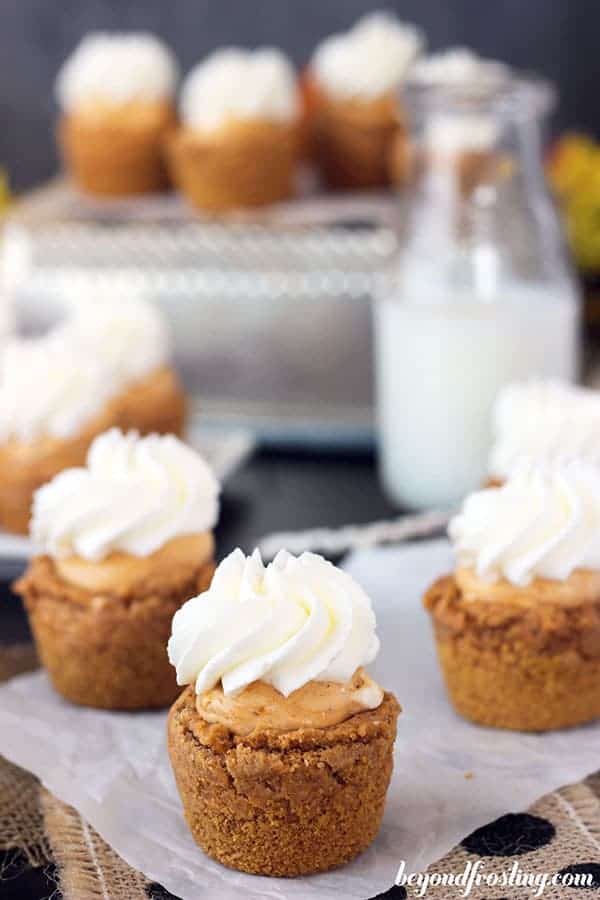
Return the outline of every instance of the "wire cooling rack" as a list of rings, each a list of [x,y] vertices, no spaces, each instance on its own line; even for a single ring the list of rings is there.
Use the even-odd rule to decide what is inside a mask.
[[[370,443],[372,436],[372,358],[369,299],[383,289],[396,248],[394,198],[382,195],[309,197],[254,213],[218,219],[197,216],[175,195],[107,202],[86,200],[62,179],[27,197],[8,220],[2,244],[2,289],[28,331],[46,327],[61,314],[65,301],[84,303],[112,297],[144,296],[163,307],[173,325],[176,359],[194,401],[218,423],[224,419],[280,442],[342,444]]]
[[[251,296],[298,297],[344,296],[359,299],[373,289],[373,279],[383,274],[397,244],[392,227],[394,207],[390,198],[379,194],[309,199],[270,208],[268,212],[230,216],[227,220],[195,216],[176,195],[137,200],[93,202],[82,197],[67,183],[59,181],[33,194],[9,219],[3,256],[10,272],[61,286],[65,276],[101,277],[102,273],[168,291],[236,295],[242,289]]]

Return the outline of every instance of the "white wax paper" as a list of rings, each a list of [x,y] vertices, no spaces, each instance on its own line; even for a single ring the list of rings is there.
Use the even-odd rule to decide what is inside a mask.
[[[550,735],[523,735],[480,728],[459,719],[449,708],[437,667],[428,618],[420,606],[420,596],[433,578],[452,568],[451,553],[445,540],[395,548],[377,549],[354,554],[347,567],[373,597],[383,647],[372,671],[377,679],[396,694],[405,709],[399,721],[395,768],[382,829],[373,846],[351,865],[332,873],[295,880],[267,879],[229,871],[208,859],[194,844],[184,823],[165,748],[165,713],[135,715],[97,712],[73,707],[56,697],[43,674],[20,676],[0,688],[0,754],[35,773],[52,792],[78,809],[126,861],[185,900],[291,898],[337,900],[341,897],[365,900],[392,885],[400,860],[406,860],[408,870],[417,871],[438,858],[472,830],[506,812],[522,810],[541,795],[565,783],[575,781],[600,767],[600,724]]]

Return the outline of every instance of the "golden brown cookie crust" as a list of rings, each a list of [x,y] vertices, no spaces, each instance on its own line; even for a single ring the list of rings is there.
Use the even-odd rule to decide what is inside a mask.
[[[221,725],[208,725],[196,711],[194,689],[190,687],[175,701],[168,719],[168,741],[171,760],[188,825],[196,842],[207,854],[224,865],[250,873],[277,876],[294,876],[328,870],[347,863],[371,844],[379,829],[392,768],[392,757],[399,706],[394,696],[387,692],[380,707],[353,716],[338,725],[323,729],[301,729],[287,733],[264,731],[241,737]]]
[[[0,445],[0,526],[10,531],[24,534],[28,532],[33,493],[63,469],[83,465],[90,445],[97,436],[112,427],[119,427],[125,430],[135,428],[143,434],[152,432],[182,434],[185,425],[186,405],[184,391],[172,367],[164,366],[131,383],[109,400],[96,416],[83,425],[77,434],[70,438],[40,437],[28,443],[13,438]]]
[[[154,433],[182,436],[185,427],[187,408],[185,393],[175,370],[169,366],[163,366],[144,377],[132,383],[118,398],[118,413],[119,425],[123,430],[136,429],[142,434]]]
[[[0,446],[0,524],[7,530],[25,534],[28,530],[33,493],[63,469],[83,465],[88,449],[95,437],[118,423],[115,403],[111,400],[97,415],[83,426],[78,434],[70,438],[41,437],[28,443],[13,438]]]
[[[300,133],[298,124],[275,123],[263,120],[254,122],[233,122],[216,135],[204,135],[183,127],[169,137],[167,145],[169,164],[173,180],[189,201],[198,208],[215,212],[267,205],[288,199],[293,194],[295,167],[300,151]]]
[[[95,195],[122,196],[156,192],[166,189],[169,183],[164,157],[164,142],[166,135],[175,127],[176,117],[172,103],[157,104],[152,116],[127,115],[97,116],[76,113],[62,118],[58,124],[57,137],[65,165],[76,183],[84,192]]]
[[[450,575],[437,580],[425,595],[424,604],[432,617],[439,660],[451,701],[461,715],[480,724],[523,731],[546,731],[582,724],[600,717],[600,601],[567,606],[551,602],[532,604],[517,602],[489,602],[483,599],[465,601],[454,577]]]
[[[387,95],[370,101],[332,99],[316,85],[313,89],[311,116],[313,154],[328,185],[336,189],[371,188],[386,186],[391,181],[390,160],[394,143],[404,131],[395,98]]]
[[[134,592],[95,595],[60,578],[51,557],[41,556],[33,559],[25,575],[15,583],[15,589],[23,598],[40,658],[56,690],[72,703],[106,709],[129,709],[160,708],[171,704],[180,691],[166,651],[173,615],[187,600],[209,587],[214,570],[214,562],[204,562],[193,572],[158,571],[147,583],[136,585]]]

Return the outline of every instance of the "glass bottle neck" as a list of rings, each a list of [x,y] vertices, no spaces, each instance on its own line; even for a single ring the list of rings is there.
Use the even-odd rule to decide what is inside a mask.
[[[508,79],[502,86],[491,89],[421,88],[406,94],[406,111],[411,126],[412,178],[403,196],[400,236],[404,252],[415,273],[430,268],[445,295],[468,290],[482,300],[492,300],[516,281],[538,284],[570,280],[560,225],[545,182],[542,160],[542,125],[553,99],[553,89],[541,82]]]

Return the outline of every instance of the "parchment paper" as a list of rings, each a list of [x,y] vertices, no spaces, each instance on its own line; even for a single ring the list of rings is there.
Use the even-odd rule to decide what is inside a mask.
[[[374,845],[354,863],[334,873],[295,880],[266,879],[232,872],[207,859],[192,842],[182,816],[165,749],[165,714],[113,714],[75,708],[57,698],[42,673],[17,678],[0,688],[0,754],[35,773],[54,794],[76,807],[127,862],[186,900],[254,898],[294,898],[328,900],[371,897],[392,885],[400,860],[406,860],[408,870],[417,871],[441,856],[472,830],[506,812],[524,809],[541,795],[561,785],[576,781],[600,766],[600,724],[551,735],[522,735],[479,728],[457,718],[447,703],[436,663],[428,619],[420,604],[420,595],[432,579],[451,568],[451,553],[445,540],[397,548],[378,549],[354,554],[347,567],[373,597],[383,647],[372,671],[383,686],[393,689],[404,708],[399,724],[394,773],[383,828]]]

